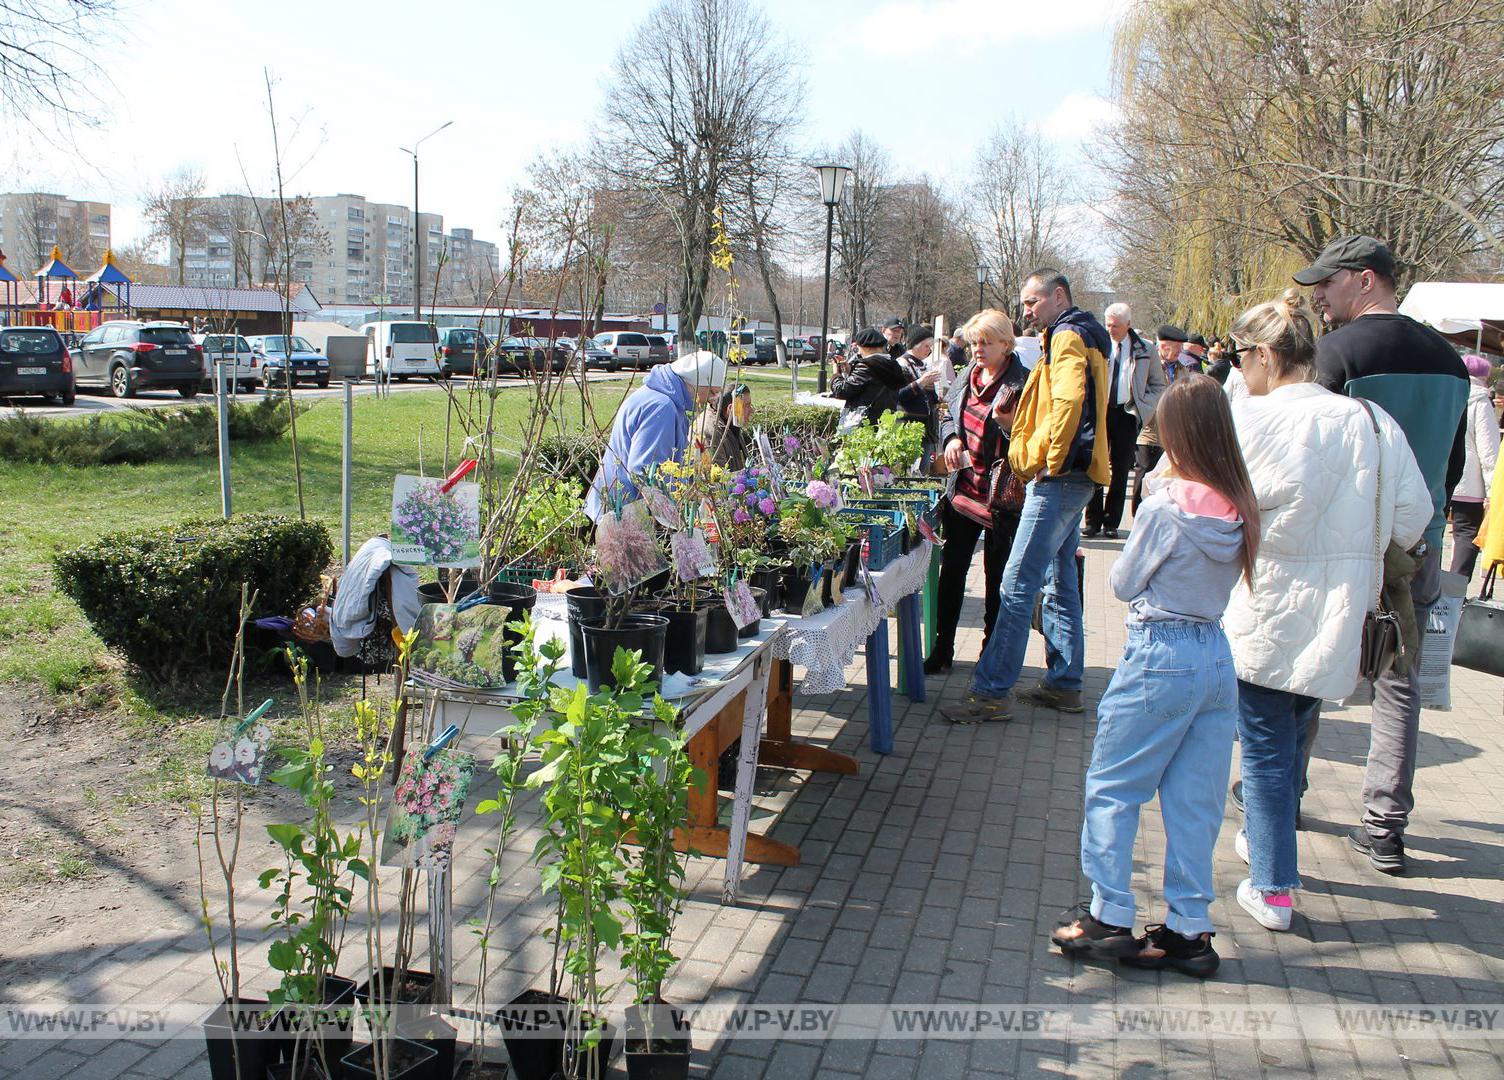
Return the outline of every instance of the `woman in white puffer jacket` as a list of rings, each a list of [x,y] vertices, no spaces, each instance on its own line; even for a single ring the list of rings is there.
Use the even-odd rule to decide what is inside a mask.
[[[1379,551],[1393,539],[1407,549],[1420,540],[1433,512],[1426,483],[1401,429],[1381,408],[1373,407],[1379,438],[1363,404],[1314,384],[1314,321],[1294,289],[1280,301],[1258,305],[1243,314],[1231,329],[1250,396],[1234,407],[1234,420],[1259,506],[1262,536],[1253,582],[1235,589],[1224,618],[1239,681],[1239,730],[1245,829],[1237,838],[1238,852],[1249,861],[1251,877],[1239,885],[1238,901],[1268,929],[1288,929],[1293,911],[1289,892],[1299,886],[1295,818],[1303,780],[1302,749],[1308,725],[1316,720],[1321,701],[1345,699],[1356,687],[1365,614],[1375,606],[1380,581],[1375,538],[1376,501]]]

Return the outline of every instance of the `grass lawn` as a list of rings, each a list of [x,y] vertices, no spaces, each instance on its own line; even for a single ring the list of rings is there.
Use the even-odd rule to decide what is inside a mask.
[[[62,702],[123,707],[144,721],[187,718],[217,706],[217,699],[170,703],[143,695],[126,677],[71,600],[53,590],[49,571],[52,554],[112,531],[219,514],[220,494],[215,455],[146,464],[75,468],[0,462],[0,537],[5,537],[5,557],[0,560],[0,680],[46,692]],[[355,399],[352,548],[389,527],[392,478],[396,472],[438,474],[443,468],[447,395],[440,390]],[[326,523],[339,550],[342,406],[338,399],[321,399],[297,419],[307,515]],[[290,439],[283,439],[234,447],[231,470],[234,512],[298,513]],[[517,443],[531,399],[527,388],[503,390],[497,414],[503,437]],[[614,412],[626,385],[603,384],[590,388],[595,412],[604,422]],[[579,427],[580,399],[567,394],[561,422]],[[460,444],[457,426],[449,461],[457,461]],[[192,736],[200,742],[209,735],[201,726]]]

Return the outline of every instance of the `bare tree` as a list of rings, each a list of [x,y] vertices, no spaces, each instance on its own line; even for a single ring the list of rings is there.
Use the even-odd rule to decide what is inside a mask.
[[[1468,265],[1504,266],[1501,209],[1504,204],[1504,131],[1497,122],[1497,104],[1504,96],[1504,2],[1497,0],[1207,0],[1193,5],[1143,0],[1119,28],[1116,44],[1117,85],[1122,114],[1111,148],[1122,249],[1148,259],[1143,284],[1159,283],[1171,312],[1204,325],[1224,325],[1241,306],[1288,283],[1288,273],[1342,232],[1364,232],[1383,238],[1394,250],[1402,282]],[[1229,78],[1225,60],[1231,55],[1253,76]]]
[[[176,283],[181,286],[186,283],[186,259],[189,246],[204,239],[210,216],[204,196],[206,182],[203,173],[188,169],[181,169],[166,178],[156,187],[148,191],[143,202],[143,211],[153,239],[168,243],[176,273]]]
[[[107,27],[115,9],[114,0],[0,0],[0,117],[14,121],[53,142],[59,120],[89,126],[99,123],[94,107],[99,101],[87,83],[94,69],[86,43],[99,40],[99,32]]]
[[[304,195],[288,197],[282,193],[282,184],[279,177],[279,194],[273,198],[253,200],[253,206],[258,222],[257,232],[264,238],[261,282],[285,280],[291,282],[307,281],[311,275],[312,261],[316,256],[328,254],[331,249],[331,240],[328,231],[321,223],[311,197]]]
[[[891,162],[886,152],[861,131],[854,131],[831,159],[852,168],[836,216],[835,252],[850,304],[853,330],[868,323],[868,305],[876,294],[882,221],[885,215],[891,187]]]
[[[1012,119],[996,127],[978,151],[967,196],[977,261],[990,267],[991,299],[1017,319],[1020,315],[1017,290],[1027,272],[1044,265],[1061,265],[1071,262],[1075,243],[1066,214],[1076,192],[1050,144],[1037,132]]]
[[[660,227],[677,236],[680,258],[679,307],[682,331],[692,334],[705,307],[711,268],[711,239],[716,212],[734,194],[737,178],[749,171],[797,116],[801,90],[792,62],[798,51],[777,40],[763,15],[746,0],[662,0],[618,54],[602,118],[611,137],[601,140],[601,162],[623,188],[650,196],[646,206]]]

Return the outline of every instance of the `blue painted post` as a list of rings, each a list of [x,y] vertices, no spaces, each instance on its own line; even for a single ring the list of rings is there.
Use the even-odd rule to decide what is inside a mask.
[[[902,665],[904,693],[914,702],[925,702],[925,679],[923,668],[921,614],[921,597],[916,593],[900,599],[898,606],[899,644],[900,658],[907,661]]]
[[[869,697],[869,720],[870,744],[873,751],[880,754],[892,753],[893,745],[892,705],[889,666],[890,659],[887,621],[883,620],[868,638],[866,648],[867,674]]]

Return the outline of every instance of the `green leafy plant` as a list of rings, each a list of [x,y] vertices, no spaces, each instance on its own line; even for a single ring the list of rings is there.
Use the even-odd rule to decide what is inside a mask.
[[[327,1070],[322,1035],[330,1016],[322,1009],[326,978],[334,974],[353,895],[353,880],[370,878],[370,864],[363,856],[363,825],[342,837],[336,826],[332,806],[335,788],[327,761],[322,712],[316,691],[310,694],[306,659],[287,651],[298,695],[303,728],[301,742],[281,749],[285,764],[268,776],[272,781],[299,794],[310,813],[310,821],[267,824],[266,831],[281,851],[282,864],[265,870],[258,879],[262,890],[275,890],[269,928],[280,936],[269,946],[268,963],[282,975],[278,986],[268,995],[272,1004],[297,1007],[299,1017],[294,1045],[293,1075],[316,1055]]]
[[[322,523],[251,513],[228,519],[191,519],[163,527],[113,533],[55,557],[54,574],[58,587],[78,604],[102,640],[118,650],[146,677],[165,682],[192,671],[226,664],[233,650],[242,581],[259,597],[252,615],[292,613],[318,590],[320,572],[334,555],[328,531]]]
[[[583,498],[580,487],[570,480],[557,478],[544,479],[533,478],[519,504],[520,523],[512,536],[509,550],[503,554],[507,561],[549,568],[560,567],[579,568],[587,559],[588,547],[580,528],[588,523],[583,512]]]
[[[901,475],[910,473],[923,452],[924,425],[905,421],[896,411],[884,412],[876,424],[862,424],[843,436],[836,458],[836,468],[843,474],[855,474],[860,467],[883,467]]]
[[[786,497],[779,505],[777,530],[796,563],[806,565],[828,561],[840,555],[850,541],[853,529],[829,509],[805,494],[794,494]]]

